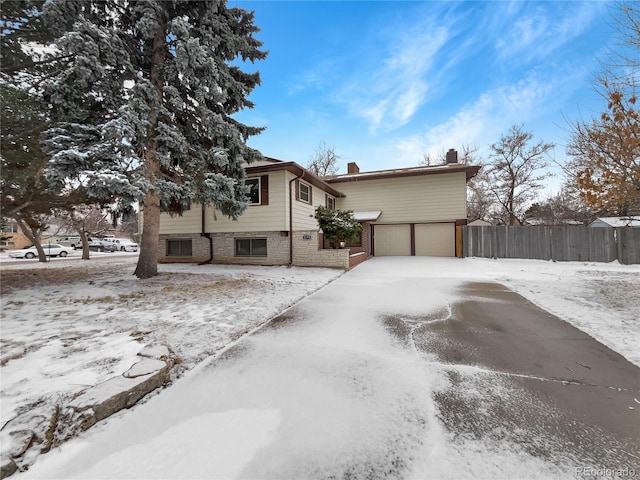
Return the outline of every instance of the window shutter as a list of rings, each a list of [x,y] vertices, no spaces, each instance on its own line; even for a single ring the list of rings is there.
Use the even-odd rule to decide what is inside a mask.
[[[299,180],[296,180],[295,183],[295,197],[298,202],[300,199],[300,187]]]
[[[308,187],[309,191],[309,204],[312,205],[313,205],[313,200],[312,193],[313,189],[311,185],[309,183]]]
[[[329,208],[328,202],[328,198],[329,198],[328,194],[325,194],[325,208]]]
[[[268,205],[269,203],[269,179],[268,175],[265,175],[260,177],[260,190],[261,188],[260,197],[261,201],[260,204],[263,205]]]

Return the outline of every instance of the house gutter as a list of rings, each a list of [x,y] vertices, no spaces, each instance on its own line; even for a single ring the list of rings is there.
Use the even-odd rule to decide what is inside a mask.
[[[205,232],[205,206],[206,205],[202,204],[201,217],[201,232],[199,236],[204,237],[209,239],[209,249],[210,253],[208,259],[202,262],[198,263],[199,266],[212,262],[213,258],[213,239],[210,233]]]
[[[290,267],[293,266],[293,209],[292,186],[294,182],[303,178],[306,171],[301,170],[301,174],[297,176],[289,181],[289,262],[288,266]]]

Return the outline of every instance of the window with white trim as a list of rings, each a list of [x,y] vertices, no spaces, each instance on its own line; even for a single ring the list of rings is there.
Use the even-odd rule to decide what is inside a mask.
[[[311,203],[311,187],[308,185],[304,183],[300,182],[299,187],[299,200],[306,203]]]
[[[18,226],[17,222],[13,221],[9,221],[8,223],[2,223],[0,227],[0,231],[3,233],[17,233],[18,231]]]

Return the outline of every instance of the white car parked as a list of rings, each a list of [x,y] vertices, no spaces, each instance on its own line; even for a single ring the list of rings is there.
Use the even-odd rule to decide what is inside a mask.
[[[74,252],[74,249],[70,247],[66,247],[58,244],[46,244],[42,245],[45,255],[53,257],[57,256],[64,257]],[[23,258],[30,259],[35,258],[39,255],[35,246],[32,246],[24,249],[9,251],[9,257],[14,258]]]
[[[138,244],[131,241],[127,239],[119,238],[105,238],[101,240],[105,247],[116,247],[113,249],[119,251],[134,252],[138,252]]]

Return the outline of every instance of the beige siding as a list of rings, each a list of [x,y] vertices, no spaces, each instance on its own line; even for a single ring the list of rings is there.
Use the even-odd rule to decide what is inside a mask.
[[[215,211],[211,208],[207,209],[206,220],[206,228],[207,232],[256,232],[279,231],[286,229],[285,217],[284,213],[288,199],[285,199],[284,190],[285,177],[284,172],[272,172],[268,174],[269,178],[269,205],[249,205],[245,211],[236,221],[232,220],[225,216],[220,211]]]
[[[295,181],[292,185],[293,191],[293,230],[315,230],[319,229],[317,221],[314,217],[316,206],[325,206],[325,191],[317,187],[310,184],[312,191],[312,205],[296,200],[295,189]],[[294,174],[287,172],[287,188],[288,190],[289,181],[295,178]],[[288,207],[286,210],[288,216]],[[306,183],[303,179],[302,183]]]
[[[235,221],[227,217],[212,207],[206,207],[205,216],[205,228],[207,232],[217,232],[254,231],[261,232],[287,230],[288,218],[285,214],[288,201],[284,194],[286,185],[284,172],[273,172],[268,174],[269,178],[269,205],[249,205],[243,214]],[[161,214],[160,234],[187,233],[198,233],[202,231],[202,222],[201,205],[194,204],[191,209],[180,216],[176,215],[172,217],[166,213]]]
[[[414,176],[336,183],[331,185],[346,195],[346,198],[337,198],[337,208],[356,211],[382,210],[382,214],[378,219],[376,223],[423,222],[459,219],[466,218],[466,174],[462,172],[442,174]]]
[[[437,223],[435,224],[419,224],[415,225],[415,256],[438,256],[451,257],[455,256],[455,223]]]
[[[411,234],[410,225],[374,225],[374,254],[377,256],[411,256]]]
[[[268,232],[289,230],[289,182],[297,177],[288,171],[269,172],[269,205],[249,205],[245,211],[236,221],[232,220],[210,207],[206,207],[205,218],[205,228],[207,232],[218,232],[222,233],[239,232]],[[312,185],[312,205],[295,200],[295,183],[293,183],[293,224],[294,230],[316,230],[318,226],[314,216],[315,208],[319,205],[325,206],[325,191]],[[201,233],[201,209],[200,205],[195,205],[182,216],[171,217],[167,214],[161,214],[160,234]]]
[[[191,209],[183,213],[183,215],[174,215],[172,216],[167,213],[161,213],[160,218],[160,234],[177,234],[200,233],[202,230],[201,206],[193,204]]]

